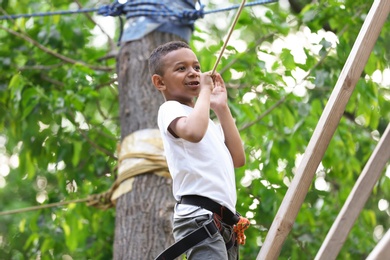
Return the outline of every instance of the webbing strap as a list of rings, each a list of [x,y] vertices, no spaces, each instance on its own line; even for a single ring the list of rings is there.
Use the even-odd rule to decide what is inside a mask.
[[[238,223],[239,219],[239,215],[232,212],[227,208],[212,200],[206,197],[201,196],[197,195],[186,195],[181,197],[181,199],[178,203],[191,205],[198,206],[202,208],[206,209],[216,214],[220,217],[223,222],[231,226],[232,226]]]
[[[171,246],[165,250],[158,256],[154,260],[173,260],[183,254],[188,250],[209,237],[213,237],[218,231],[217,225],[212,217],[211,219],[206,222],[200,227]]]

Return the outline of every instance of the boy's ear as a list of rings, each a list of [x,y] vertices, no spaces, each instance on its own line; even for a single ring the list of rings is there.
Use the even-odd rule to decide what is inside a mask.
[[[161,76],[157,74],[154,74],[152,77],[152,81],[154,85],[157,89],[161,91],[161,90],[165,90],[165,88],[166,88],[163,80]]]

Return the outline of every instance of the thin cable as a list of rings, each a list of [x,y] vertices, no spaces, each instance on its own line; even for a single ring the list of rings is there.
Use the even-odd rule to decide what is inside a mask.
[[[40,12],[42,13],[24,14],[6,15],[0,16],[0,20],[12,20],[20,18],[42,17],[47,16],[60,15],[73,14],[95,12],[99,11],[99,8],[91,8],[89,9],[80,9],[72,11],[63,11],[45,12],[46,13]]]
[[[20,18],[25,18],[38,17],[58,15],[77,14],[81,13],[96,12],[103,15],[108,16],[118,16],[122,14],[122,10],[118,7],[122,7],[125,5],[119,5],[111,6],[107,5],[96,8],[82,9],[71,11],[59,11],[40,13],[26,14],[22,14],[6,15],[0,16],[0,20],[12,20]],[[213,10],[203,11],[205,10],[193,10],[193,13],[186,11],[182,12],[187,16],[195,18],[194,19],[198,18],[202,18],[204,15],[214,13],[229,11],[235,9],[239,8],[239,5],[232,5],[232,6],[225,8]],[[163,13],[155,10],[155,13],[151,13],[149,9],[148,13],[140,13],[136,16],[145,16],[148,14],[152,16],[157,16],[168,17],[173,15],[177,15],[177,13],[171,14],[173,13]],[[257,1],[254,1],[246,4],[245,7],[248,7],[257,5],[261,5],[269,3],[277,2],[279,0],[261,0]],[[117,7],[112,10],[109,10],[109,13],[105,14],[101,13],[106,11],[111,7]]]
[[[236,5],[234,5],[224,8],[212,10],[204,11],[204,15],[209,14],[228,11],[235,9],[236,9],[241,5],[239,4]],[[255,1],[245,4],[245,7],[249,7],[253,6],[266,4],[269,3],[278,2],[278,0],[258,0],[260,1]]]
[[[226,39],[224,43],[220,53],[214,66],[212,70],[211,75],[215,75],[214,74],[222,56],[225,49],[232,33],[240,15],[243,8],[244,8],[246,1],[247,0],[243,0],[237,12],[235,19],[234,19],[232,24],[230,28]]]
[[[0,212],[0,216],[21,213],[25,212],[38,210],[48,208],[61,206],[73,203],[77,203],[86,202],[90,200],[90,198],[84,198],[86,199],[81,199],[69,201],[60,202],[56,203],[40,205],[39,206],[35,206],[24,208],[19,209],[11,210]]]

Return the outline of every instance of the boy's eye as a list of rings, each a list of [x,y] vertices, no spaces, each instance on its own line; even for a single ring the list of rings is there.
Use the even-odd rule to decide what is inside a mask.
[[[185,66],[181,66],[176,69],[179,71],[186,71],[187,68]],[[200,71],[201,70],[200,66],[195,66],[192,68],[196,71]]]

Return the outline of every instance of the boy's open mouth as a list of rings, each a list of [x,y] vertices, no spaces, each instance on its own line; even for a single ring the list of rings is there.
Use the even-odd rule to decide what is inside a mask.
[[[193,86],[199,86],[200,82],[198,81],[192,81],[187,83],[186,84],[186,85]]]
[[[198,81],[190,81],[192,82],[188,82],[185,84],[191,88],[198,88],[200,86],[200,82]]]

